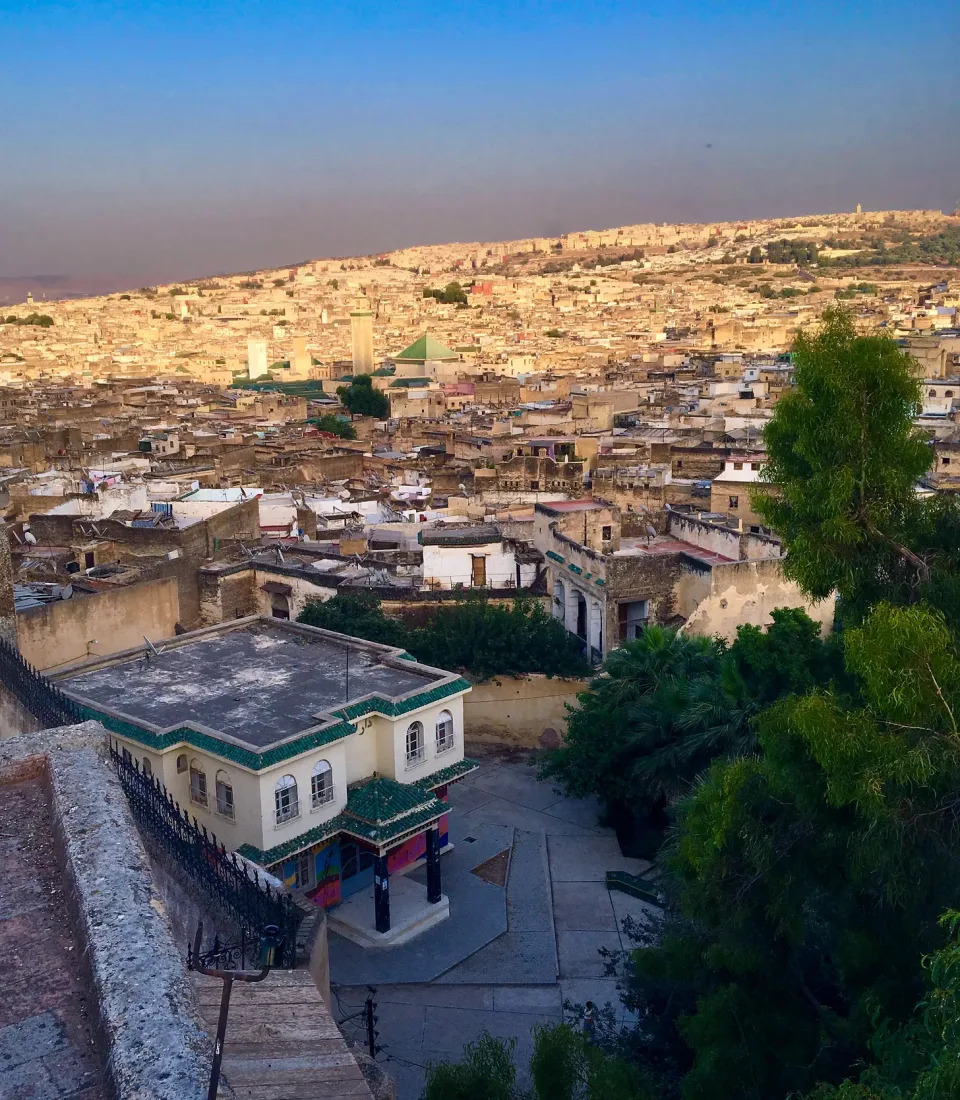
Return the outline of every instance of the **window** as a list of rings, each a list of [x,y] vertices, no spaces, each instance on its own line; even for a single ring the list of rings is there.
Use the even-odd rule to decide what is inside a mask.
[[[734,462],[733,465],[734,470],[742,470],[744,465],[743,462]]]
[[[612,538],[612,526],[603,526],[601,530],[601,537],[603,541],[610,541]]]
[[[531,480],[530,485],[531,491],[540,491],[540,484],[539,480]]]
[[[226,772],[218,771],[216,778],[215,792],[216,796],[216,812],[220,815],[231,819],[235,817],[234,806],[234,796],[232,784]]]
[[[198,805],[207,806],[208,802],[206,776],[199,761],[194,759],[190,761],[189,777],[190,783],[190,800]]]
[[[276,820],[277,826],[299,816],[299,806],[296,781],[292,775],[285,775],[278,780],[275,789],[275,802]]]
[[[145,755],[141,761],[141,765],[143,774],[148,777],[152,776],[152,766],[150,761]]]
[[[454,732],[453,717],[451,712],[444,710],[439,715],[436,727],[436,751],[438,755],[452,748],[454,743]]]
[[[944,394],[945,399],[946,398],[953,398],[954,395],[952,390],[946,390]]]
[[[728,500],[730,509],[737,509],[739,506],[739,496],[729,496]]]
[[[676,469],[680,470],[681,469],[683,468],[683,460],[678,460],[676,463]]]
[[[423,724],[417,721],[410,724],[406,733],[406,761],[408,767],[417,764],[423,759],[424,751]]]
[[[931,398],[936,396],[936,392],[935,389],[930,389],[928,395]]]
[[[299,853],[295,858],[294,881],[294,888],[298,889],[310,886],[312,882],[310,853],[309,850]]]
[[[176,763],[176,768],[178,773],[182,773],[187,771],[188,764],[187,763],[187,757],[184,753],[177,756]]]
[[[951,464],[951,460],[949,456],[945,456],[942,460],[942,466],[948,466]]]
[[[313,769],[311,780],[311,792],[312,806],[315,808],[333,801],[334,797],[334,785],[331,765],[325,760],[319,760]]]
[[[125,746],[122,749],[122,757],[123,761],[127,764],[132,764],[132,756],[129,750]]]

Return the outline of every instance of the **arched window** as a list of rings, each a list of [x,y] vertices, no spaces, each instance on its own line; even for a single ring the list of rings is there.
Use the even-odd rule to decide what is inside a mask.
[[[553,612],[555,617],[563,620],[565,616],[565,603],[566,599],[565,586],[559,579],[554,582],[553,605]]]
[[[312,806],[315,808],[334,801],[334,786],[332,768],[328,761],[320,760],[314,766],[311,778],[311,794]]]
[[[299,815],[299,805],[296,780],[290,775],[284,775],[277,781],[275,789],[275,799],[276,821],[278,825],[295,818]]]
[[[152,777],[152,766],[148,757],[144,756],[141,761],[141,766],[144,777]]]
[[[186,754],[179,754],[176,759],[176,768],[178,773],[186,772],[188,767],[188,763]]]
[[[928,395],[930,397],[935,397],[936,393],[935,389],[930,389]]]
[[[406,761],[408,767],[418,764],[423,759],[424,751],[423,725],[418,720],[409,725],[406,734]]]
[[[454,728],[453,717],[450,711],[444,710],[439,714],[436,729],[436,751],[438,755],[452,748],[454,744]]]
[[[190,783],[190,800],[198,805],[207,806],[208,801],[206,776],[201,763],[195,758],[190,761],[189,777]]]
[[[952,390],[946,390],[944,394],[945,398],[953,398],[954,395]]]
[[[221,770],[216,773],[216,784],[215,788],[216,800],[216,812],[220,815],[231,819],[235,818],[234,803],[234,794],[231,780],[225,771]]]

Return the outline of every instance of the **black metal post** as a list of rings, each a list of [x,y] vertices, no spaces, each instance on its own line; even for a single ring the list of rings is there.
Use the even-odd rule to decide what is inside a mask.
[[[206,1100],[216,1100],[220,1079],[224,1041],[233,981],[231,975],[225,975],[223,979],[223,988],[209,1086]]]
[[[386,855],[378,855],[374,861],[375,909],[375,923],[376,931],[382,934],[390,931],[389,877]]]
[[[222,994],[207,1100],[216,1100],[220,1079],[223,1051],[233,980],[251,983],[256,983],[265,979],[270,973],[270,966],[263,966],[258,972],[230,971],[206,967],[201,964],[201,949],[203,926],[202,921],[197,926],[191,959],[191,968],[197,972],[208,976],[220,978],[224,983]]]
[[[427,897],[429,903],[433,904],[441,902],[442,892],[440,858],[439,830],[436,826],[426,830]]]

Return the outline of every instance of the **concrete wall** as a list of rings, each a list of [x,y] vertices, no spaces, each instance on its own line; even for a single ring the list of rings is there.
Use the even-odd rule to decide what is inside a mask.
[[[689,633],[710,636],[720,635],[730,641],[735,637],[737,625],[746,624],[764,626],[772,622],[771,612],[778,607],[801,607],[815,621],[821,624],[824,634],[831,632],[835,610],[835,600],[833,596],[814,604],[802,593],[797,585],[784,577],[778,561],[768,560],[713,566],[711,591],[694,610],[684,628]]]
[[[535,748],[545,727],[552,727],[562,735],[565,731],[567,718],[566,704],[575,704],[577,693],[586,689],[587,681],[552,678],[532,674],[529,678],[502,677],[475,685],[471,693],[464,698],[464,728],[467,741],[505,743]]]
[[[142,644],[143,636],[155,641],[173,636],[179,617],[178,583],[173,577],[167,577],[104,590],[95,595],[83,595],[18,612],[17,619],[20,649],[23,656],[41,671],[55,668],[74,661],[87,659],[91,654],[110,654]]]
[[[0,683],[0,741],[23,734],[36,732],[41,729],[41,725],[33,715],[22,706],[18,699]]]

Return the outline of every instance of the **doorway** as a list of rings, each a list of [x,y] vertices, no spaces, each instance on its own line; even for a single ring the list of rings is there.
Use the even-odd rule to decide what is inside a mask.
[[[341,898],[345,898],[372,884],[374,875],[374,856],[372,852],[353,843],[342,843],[340,848],[341,860]]]
[[[471,555],[471,584],[475,587],[485,587],[487,582],[486,575],[486,559],[485,555]]]

